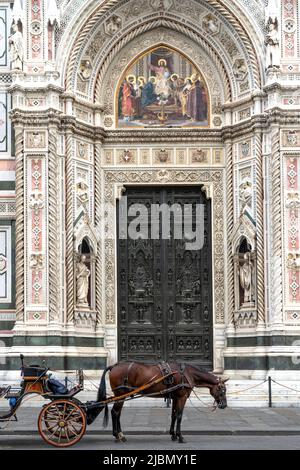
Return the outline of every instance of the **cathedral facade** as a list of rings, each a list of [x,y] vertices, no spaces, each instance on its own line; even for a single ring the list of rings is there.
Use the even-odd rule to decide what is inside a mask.
[[[19,368],[19,353],[23,353],[30,363],[45,359],[52,368],[63,370],[83,369],[98,374],[107,365],[122,359],[192,361],[234,378],[265,378],[270,371],[283,378],[296,377],[300,368],[300,122],[300,21],[298,0],[42,0],[17,0],[0,4],[0,377],[10,378]],[[124,197],[129,205],[165,202],[168,206],[201,203],[204,208],[204,245],[201,251],[190,251],[180,242],[145,239],[124,240],[119,231]]]

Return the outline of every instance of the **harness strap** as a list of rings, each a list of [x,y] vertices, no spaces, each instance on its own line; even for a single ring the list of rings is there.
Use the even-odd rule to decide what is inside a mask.
[[[158,362],[158,366],[161,372],[162,376],[168,376],[164,381],[163,383],[169,387],[174,383],[174,376],[170,374],[172,374],[172,370],[168,362],[163,361],[159,361],[161,362]]]
[[[129,373],[134,364],[134,362],[131,362],[128,367],[127,370],[126,376],[124,378],[123,386],[127,388],[130,388],[128,387],[129,379]]]
[[[186,382],[188,383],[188,387],[192,389],[193,389],[193,385],[191,383],[189,379],[184,373],[186,368],[186,364],[184,363],[180,363],[181,382],[183,385],[185,380],[185,386],[187,385]]]

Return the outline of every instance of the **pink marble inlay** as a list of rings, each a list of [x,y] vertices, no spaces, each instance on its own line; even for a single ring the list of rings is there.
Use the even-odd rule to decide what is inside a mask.
[[[299,165],[298,158],[296,157],[291,157],[287,159],[287,177],[288,189],[297,190],[299,185],[298,180],[299,180],[298,163]]]
[[[289,300],[292,302],[300,302],[300,271],[298,271],[294,270],[289,272]]]
[[[34,304],[38,304],[42,302],[42,273],[37,271],[33,271],[32,274],[32,303]]]
[[[288,246],[290,251],[299,250],[299,211],[296,209],[290,209],[288,215],[289,222],[288,235]]]

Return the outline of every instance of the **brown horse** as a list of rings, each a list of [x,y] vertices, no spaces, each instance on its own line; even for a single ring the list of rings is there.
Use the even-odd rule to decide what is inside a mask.
[[[98,391],[97,402],[106,401],[106,382],[105,377],[107,372],[111,371],[109,376],[111,388],[116,397],[128,392],[132,391],[162,376],[167,375],[166,372],[175,373],[162,382],[156,384],[141,393],[152,397],[168,397],[172,399],[172,417],[170,431],[171,438],[174,442],[178,439],[179,443],[185,443],[181,431],[181,424],[184,406],[194,387],[207,387],[215,401],[217,407],[223,409],[227,407],[226,392],[225,380],[217,377],[213,374],[202,370],[194,365],[186,364],[181,364],[174,362],[163,365],[168,367],[164,369],[160,363],[151,365],[138,362],[122,362],[106,368],[103,373]],[[112,410],[113,435],[117,441],[125,442],[126,439],[122,432],[120,421],[121,413],[124,402],[120,401],[114,403]],[[91,424],[104,407],[98,408],[93,407],[87,411],[88,424]]]

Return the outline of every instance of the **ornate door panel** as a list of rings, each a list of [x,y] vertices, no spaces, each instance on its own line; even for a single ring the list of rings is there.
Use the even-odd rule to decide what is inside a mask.
[[[126,192],[128,212],[132,204],[143,204],[148,210],[148,223],[139,227],[141,237],[137,239],[118,239],[118,294],[119,360],[178,360],[194,362],[208,368],[212,368],[212,321],[211,224],[210,201],[206,200],[205,196],[200,187],[159,187],[151,188],[129,187]],[[204,247],[200,250],[187,250],[185,237],[178,238],[178,233],[184,233],[183,219],[171,217],[170,230],[170,238],[163,237],[161,224],[157,224],[158,230],[155,239],[151,238],[150,209],[152,204],[164,204],[170,207],[175,204],[183,208],[185,204],[190,204],[193,209],[193,219],[190,214],[190,220],[195,221],[195,204],[204,204]],[[137,217],[128,217],[127,226]]]

